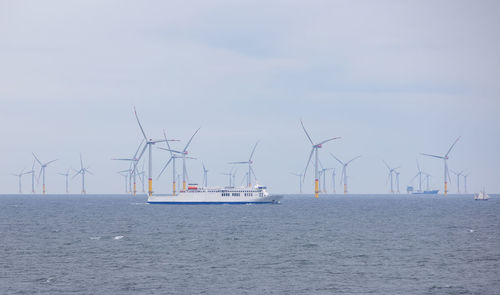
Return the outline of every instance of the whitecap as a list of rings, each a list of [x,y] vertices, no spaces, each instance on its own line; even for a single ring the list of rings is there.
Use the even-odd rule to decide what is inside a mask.
[[[96,236],[94,237],[90,237],[91,240],[99,240],[102,238],[100,236]]]
[[[123,238],[125,236],[120,236],[122,235],[118,236],[116,236],[112,239],[116,240],[119,240]]]
[[[475,232],[475,230],[471,229],[469,229],[470,234],[471,233]]]

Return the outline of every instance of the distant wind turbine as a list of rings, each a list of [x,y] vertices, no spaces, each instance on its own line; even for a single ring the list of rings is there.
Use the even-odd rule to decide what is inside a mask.
[[[82,194],[86,194],[85,185],[85,177],[86,173],[93,175],[93,173],[87,169],[89,168],[88,167],[84,167],[81,153],[80,152],[80,157],[81,169],[75,172],[77,173],[73,176],[73,178],[77,176],[77,175],[81,175],[82,177]]]
[[[35,164],[35,160],[33,160],[32,169],[29,171],[25,172],[25,174],[31,174],[31,183],[32,191],[31,191],[33,195],[35,192],[35,169],[34,171]]]
[[[314,153],[315,155],[315,163],[314,167],[315,171],[315,197],[318,198],[319,196],[319,176],[318,155],[318,149],[323,147],[322,146],[322,145],[330,141],[337,139],[341,138],[340,137],[336,137],[324,140],[316,144],[314,143],[306,130],[302,121],[301,119],[301,124],[304,131],[308,139],[312,145],[312,147],[309,158],[308,158],[305,170],[304,171],[304,176],[303,181],[304,181],[307,170],[307,169]]]
[[[38,180],[40,177],[41,174],[42,175],[43,193],[44,194],[46,193],[45,174],[46,167],[51,163],[57,160],[57,159],[44,163],[43,163],[38,159],[34,153],[32,153],[35,159],[39,164],[41,166],[40,170],[40,174],[39,173]]]
[[[250,187],[251,187],[251,177],[252,173],[255,177],[255,174],[252,168],[253,161],[252,159],[256,148],[259,142],[260,141],[257,141],[254,146],[251,153],[248,161],[236,162],[229,162],[229,164],[248,164],[247,182],[247,186]]]
[[[14,176],[18,177],[19,194],[23,193],[22,192],[22,176],[26,174],[28,174],[24,172],[24,168],[22,171],[21,169],[21,172],[17,174],[13,173],[11,174]]]
[[[209,171],[205,166],[202,160],[203,176],[203,187],[208,187],[208,180],[207,176]]]
[[[463,175],[464,179],[464,193],[467,193],[467,177],[471,174],[469,173]]]
[[[447,161],[449,158],[448,156],[452,149],[458,141],[460,139],[460,135],[454,142],[449,149],[445,155],[443,156],[429,154],[421,153],[423,155],[436,158],[443,159],[444,161],[444,195],[446,196],[448,192],[448,186],[447,188],[448,181],[449,179],[451,184],[451,180],[449,176],[449,172],[448,168]]]
[[[191,137],[182,151],[173,150],[168,147],[168,149],[163,148],[159,148],[161,149],[169,151],[173,153],[179,154],[182,159],[182,163],[183,165],[182,169],[183,185],[183,191],[187,190],[186,189],[186,181],[188,177],[187,172],[186,163],[186,159],[190,158],[188,156],[187,158],[188,152],[188,148],[194,137],[198,132],[201,128],[198,128]],[[168,165],[170,161],[170,159],[169,162],[165,165],[164,170]]]
[[[299,177],[299,190],[302,195],[302,180],[303,174],[301,173],[294,173],[292,172],[291,174],[296,176]]]
[[[67,173],[57,173],[60,175],[65,176],[65,182],[66,194],[68,194],[69,193],[68,178],[70,174],[69,171],[70,173],[70,169],[69,169],[65,172]]]
[[[396,169],[398,169],[401,167],[399,166],[395,168],[391,168],[384,160],[383,162],[389,170],[388,179],[390,178],[390,191],[393,195],[394,191],[393,186],[393,173],[396,173]]]
[[[357,156],[346,162],[345,163],[343,162],[332,154],[331,152],[330,155],[335,159],[343,166],[341,174],[341,179],[340,183],[342,184],[343,181],[344,187],[344,194],[347,194],[348,190],[347,181],[347,174],[346,170],[348,165],[355,160],[361,157],[362,156]]]
[[[460,193],[460,176],[462,176],[464,171],[457,172],[453,170],[449,169],[453,172],[452,173],[456,175],[457,179],[457,193]]]
[[[144,143],[144,139],[143,139],[137,149],[132,158],[113,158],[112,160],[126,161],[130,162],[131,167],[128,168],[132,171],[130,173],[130,177],[133,181],[133,186],[132,193],[135,197],[136,196],[137,188],[136,183],[137,169],[137,165],[139,160],[137,156],[143,143]]]
[[[333,194],[336,194],[336,190],[335,181],[336,171],[334,167],[332,170],[332,184]]]

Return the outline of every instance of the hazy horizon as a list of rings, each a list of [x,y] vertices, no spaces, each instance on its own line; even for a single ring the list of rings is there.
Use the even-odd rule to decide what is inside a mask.
[[[500,146],[500,53],[500,3],[496,1],[408,1],[403,3],[396,1],[242,1],[146,2],[100,1],[68,2],[64,1],[24,2],[11,1],[0,4],[0,101],[3,105],[0,115],[3,160],[0,170],[0,194],[17,193],[19,181],[10,174],[31,169],[34,152],[42,162],[59,159],[47,168],[47,193],[64,193],[64,177],[57,174],[70,168],[79,168],[79,153],[94,174],[86,177],[87,193],[124,193],[123,177],[115,172],[128,168],[128,164],[110,160],[117,157],[131,157],[142,139],[133,111],[134,105],[149,138],[162,138],[164,128],[169,138],[182,140],[171,145],[180,150],[195,130],[201,127],[188,152],[199,160],[188,161],[189,180],[202,184],[202,159],[209,171],[208,185],[226,185],[230,161],[246,161],[256,141],[260,141],[254,156],[254,169],[260,183],[267,185],[271,193],[298,193],[298,178],[290,173],[303,173],[311,146],[299,123],[301,119],[315,143],[337,135],[343,138],[325,144],[320,151],[320,159],[325,166],[337,169],[337,194],[342,192],[339,178],[341,167],[327,152],[345,160],[362,155],[348,167],[350,193],[388,193],[386,160],[390,166],[401,166],[400,189],[403,194],[417,172],[416,159],[424,171],[432,174],[431,188],[443,191],[443,164],[441,160],[425,157],[419,153],[443,155],[457,137],[462,136],[450,154],[449,169],[470,173],[467,192],[500,192],[500,157],[497,151]],[[157,176],[170,154],[155,148],[153,152],[154,192],[171,193],[171,166],[158,181]],[[313,172],[311,164],[303,188],[305,193],[313,193]],[[70,180],[70,193],[80,193],[80,176]],[[27,175],[23,180],[23,193],[31,192],[31,179]],[[451,174],[450,194],[456,193],[456,176]],[[235,183],[240,184],[246,169],[241,165]]]

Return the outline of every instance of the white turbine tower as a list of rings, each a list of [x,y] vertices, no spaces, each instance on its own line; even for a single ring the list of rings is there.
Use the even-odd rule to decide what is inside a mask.
[[[347,194],[348,190],[347,181],[347,174],[346,170],[348,165],[355,160],[361,157],[362,156],[357,156],[353,158],[347,162],[343,162],[332,154],[333,153],[329,153],[332,157],[338,161],[343,167],[341,173],[341,178],[340,183],[342,184],[343,182],[344,186],[344,194]]]
[[[301,173],[295,173],[291,172],[291,174],[296,176],[299,177],[299,190],[302,195],[302,180],[303,174]]]
[[[301,119],[301,124],[304,131],[308,139],[312,145],[312,147],[309,158],[308,159],[304,173],[303,181],[304,181],[307,170],[307,169],[314,153],[315,155],[315,163],[314,167],[315,171],[315,197],[318,198],[319,196],[319,176],[318,155],[318,149],[323,147],[321,146],[327,142],[337,139],[341,138],[340,137],[336,137],[328,139],[327,139],[316,144],[314,143],[306,130],[302,121]]]
[[[451,184],[451,178],[450,180],[449,172],[448,168],[447,161],[449,158],[448,156],[454,146],[458,141],[461,137],[459,136],[451,146],[447,152],[444,156],[440,156],[436,155],[421,153],[423,155],[431,157],[438,158],[444,160],[444,195],[446,196],[448,192],[448,188],[447,186],[448,182],[447,182],[449,179]]]
[[[202,161],[203,175],[203,187],[208,187],[208,177],[207,177],[209,170],[207,169],[206,168],[203,162]]]
[[[125,183],[125,192],[127,193],[129,192],[128,188],[128,184],[129,172],[131,171],[127,170],[121,170],[123,171],[118,171],[117,173],[124,177]]]
[[[17,174],[13,173],[11,174],[14,176],[18,177],[19,194],[23,193],[22,192],[22,176],[26,174],[29,174],[24,172],[24,168],[22,171],[21,169],[21,172]]]
[[[38,177],[39,180],[40,176],[41,174],[42,176],[42,180],[43,188],[42,190],[44,195],[46,193],[46,189],[45,178],[46,173],[45,170],[48,165],[53,162],[57,160],[57,159],[44,163],[43,163],[38,159],[34,153],[32,153],[35,159],[39,164],[41,166],[40,173]]]
[[[81,175],[82,177],[82,194],[86,194],[85,185],[85,177],[86,173],[93,175],[93,173],[92,172],[88,170],[88,167],[84,167],[82,159],[82,156],[80,152],[80,157],[81,169],[76,171],[76,173],[73,177],[73,178],[77,176],[77,175]]]
[[[464,193],[467,193],[467,177],[471,174],[469,173],[463,175],[464,179]]]
[[[396,180],[397,195],[398,194],[400,194],[399,178],[400,172],[399,172],[395,170]]]
[[[247,182],[247,186],[250,187],[251,187],[251,175],[253,174],[256,179],[256,177],[252,167],[253,162],[252,159],[256,148],[259,142],[258,140],[255,144],[253,149],[251,153],[248,161],[236,162],[229,162],[229,164],[248,164]],[[234,185],[234,180],[233,183]]]
[[[35,169],[34,171],[35,164],[35,160],[33,160],[32,169],[29,171],[25,172],[25,174],[31,174],[31,183],[32,191],[31,191],[33,195],[35,192]]]
[[[455,171],[450,169],[452,172],[452,173],[456,175],[457,179],[457,193],[460,194],[460,176],[462,176],[464,171],[458,172]]]
[[[393,183],[393,173],[396,173],[396,169],[398,169],[401,167],[399,166],[395,168],[391,168],[385,161],[382,162],[385,164],[389,171],[388,179],[388,181],[390,177],[390,191],[393,195],[394,194]]]
[[[336,190],[335,181],[336,171],[334,167],[332,170],[332,190],[333,194],[336,194]]]
[[[65,176],[65,190],[67,195],[69,193],[69,189],[68,180],[70,173],[69,174],[70,170],[69,168],[66,172],[67,173],[57,173],[60,175]]]

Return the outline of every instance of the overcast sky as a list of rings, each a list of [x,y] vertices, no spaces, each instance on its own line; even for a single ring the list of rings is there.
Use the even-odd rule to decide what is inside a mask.
[[[190,154],[206,163],[210,185],[227,185],[227,177],[220,174],[232,168],[226,162],[247,160],[255,141],[261,140],[255,152],[254,169],[260,182],[267,185],[271,192],[288,193],[298,192],[298,179],[289,173],[304,171],[311,146],[300,126],[301,118],[315,142],[339,135],[342,139],[325,144],[319,156],[325,166],[341,169],[328,152],[346,160],[362,154],[349,168],[349,191],[353,193],[384,193],[389,190],[384,160],[393,166],[401,166],[401,191],[417,172],[417,158],[423,170],[433,175],[431,185],[443,192],[443,164],[439,159],[421,157],[419,153],[444,154],[458,136],[463,136],[450,155],[449,168],[469,172],[469,191],[500,192],[500,1],[6,1],[0,1],[0,136],[1,140],[0,193],[17,193],[17,179],[10,174],[31,168],[34,151],[42,161],[59,160],[47,167],[47,191],[54,194],[64,192],[64,177],[56,174],[70,168],[79,168],[79,152],[94,175],[86,179],[88,193],[123,193],[123,178],[115,172],[128,168],[126,164],[109,160],[114,157],[131,157],[142,137],[132,111],[136,107],[148,137],[159,138],[164,128],[170,137],[183,140],[174,146],[180,150],[195,130],[202,127],[190,146]],[[154,149],[154,191],[171,192],[171,169],[157,181],[157,174],[168,158],[167,152]],[[201,162],[192,160],[188,165],[191,182],[201,182]],[[313,193],[313,171],[310,166],[304,185],[304,192]],[[80,192],[80,177],[70,181],[70,192]],[[23,178],[23,192],[30,192],[30,177]],[[246,169],[240,167],[235,182],[240,185]],[[453,175],[450,191],[456,192],[456,179]]]

